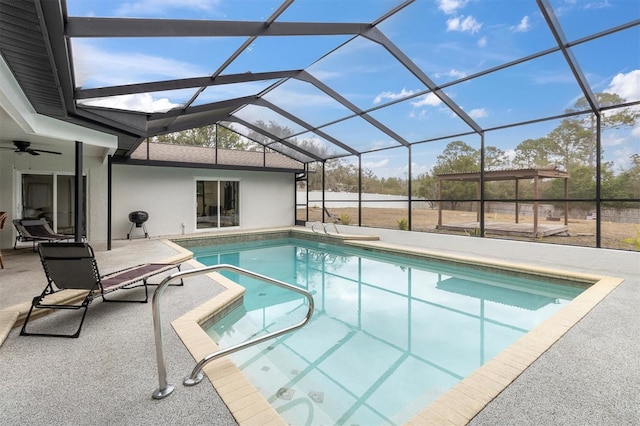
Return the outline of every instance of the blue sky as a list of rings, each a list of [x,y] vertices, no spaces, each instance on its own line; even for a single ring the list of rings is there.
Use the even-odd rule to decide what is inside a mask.
[[[427,88],[380,45],[363,38],[350,41],[350,36],[328,36],[324,37],[258,38],[222,74],[297,69],[304,69],[364,111],[401,99],[405,101],[369,113],[410,143],[471,130],[451,112],[435,95],[411,97]],[[446,85],[557,45],[534,0],[417,0],[377,27],[437,85]],[[76,84],[84,88],[211,75],[244,42],[245,38],[150,39],[72,39]],[[555,52],[518,65],[444,88],[445,93],[484,129],[564,113],[582,94],[561,52]],[[280,1],[266,0],[106,0],[67,0],[69,16],[237,20],[265,20],[280,6]],[[592,91],[617,93],[629,101],[640,100],[640,25],[572,48]],[[551,0],[568,41],[573,41],[640,18],[640,3],[636,0]],[[297,0],[278,20],[283,21],[370,22],[402,2],[398,0]],[[346,108],[310,85],[291,80],[266,97],[269,101],[297,115],[316,127],[350,114]],[[358,118],[323,129],[326,133],[362,151],[397,145],[391,138]],[[146,111],[171,109],[192,97],[194,89],[123,97],[109,101],[108,106]],[[604,136],[605,158],[622,167],[628,166],[630,154],[640,153],[640,128],[607,131]],[[510,152],[523,140],[542,137],[559,124],[555,121],[485,134],[485,143]],[[406,148],[364,155],[363,164],[381,176],[406,176]],[[195,103],[201,104],[260,92],[270,81],[207,88]],[[414,176],[431,168],[447,141],[417,145],[412,156]],[[283,120],[265,108],[252,108],[242,113],[245,120]],[[475,136],[464,139],[476,147],[480,139]],[[333,54],[314,62],[335,48]]]

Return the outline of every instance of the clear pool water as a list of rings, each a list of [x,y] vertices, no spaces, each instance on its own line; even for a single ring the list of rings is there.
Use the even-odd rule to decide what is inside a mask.
[[[231,264],[305,288],[313,293],[316,309],[311,322],[300,330],[229,356],[288,423],[294,425],[372,425],[401,424],[583,291],[577,287],[547,283],[520,276],[504,275],[439,263],[298,239],[286,239],[191,249],[199,262],[208,265],[223,263]],[[206,331],[222,348],[300,321],[307,311],[305,299],[292,292],[227,272],[227,276],[247,288],[243,305]]]

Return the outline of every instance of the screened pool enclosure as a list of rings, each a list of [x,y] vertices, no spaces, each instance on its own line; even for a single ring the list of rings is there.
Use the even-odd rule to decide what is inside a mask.
[[[309,0],[235,0],[186,3],[82,0],[20,1],[0,0],[1,53],[36,110],[42,114],[118,134],[118,150],[110,161],[118,163],[281,171],[291,173],[296,182],[296,223],[337,221],[343,224],[633,250],[640,237],[640,5],[637,1],[493,0],[357,0],[344,2]],[[201,225],[229,218],[237,208],[231,198],[204,200],[224,193],[218,183],[202,183]],[[561,180],[531,174],[531,170],[553,170],[562,174]],[[187,155],[188,145],[209,148],[207,155]],[[537,230],[561,225],[567,228],[549,235]],[[166,143],[185,147],[157,154]],[[496,173],[511,176],[506,179],[491,179]]]

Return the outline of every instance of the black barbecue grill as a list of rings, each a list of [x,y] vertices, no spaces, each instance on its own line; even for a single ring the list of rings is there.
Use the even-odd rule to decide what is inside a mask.
[[[130,213],[129,213],[128,217],[130,222],[131,222],[131,226],[128,234],[127,235],[127,239],[131,239],[133,228],[143,228],[145,238],[148,238],[148,235],[145,223],[149,217],[148,213],[144,211],[135,211]]]

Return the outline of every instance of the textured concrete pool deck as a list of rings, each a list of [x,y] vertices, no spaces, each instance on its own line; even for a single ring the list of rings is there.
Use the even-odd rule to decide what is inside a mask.
[[[466,258],[480,258],[495,262],[524,264],[541,271],[566,271],[589,280],[607,277],[576,300],[494,359],[412,419],[411,424],[632,424],[640,422],[640,398],[636,390],[640,385],[640,341],[637,337],[640,321],[637,311],[640,300],[640,253],[482,239],[340,226],[343,233],[380,236],[381,241],[362,243],[381,246],[399,246]],[[13,329],[0,350],[0,371],[5,385],[0,392],[0,409],[5,424],[45,424],[47,419],[62,419],[61,423],[71,423],[73,418],[83,424],[150,424],[162,419],[177,424],[283,424],[274,409],[256,403],[261,397],[228,360],[222,359],[204,367],[217,392],[206,382],[192,388],[184,388],[175,374],[189,374],[198,359],[210,352],[212,342],[197,324],[241,292],[234,284],[202,277],[184,288],[167,289],[174,295],[166,309],[167,323],[171,322],[178,335],[166,326],[165,337],[170,381],[176,384],[176,392],[162,401],[151,400],[151,392],[157,384],[150,309],[147,305],[93,303],[80,339],[55,339],[18,336],[19,329]],[[26,303],[43,289],[44,277],[36,253],[4,251],[7,269],[0,271],[0,319],[7,317],[10,322],[17,303]],[[109,252],[98,249],[98,262],[102,269],[132,264],[133,259],[157,260],[176,255],[175,249],[158,240],[114,241],[115,249]],[[94,402],[84,408],[72,398],[77,395]],[[64,398],[44,397],[47,385]],[[71,351],[73,363],[54,362]],[[98,354],[92,369],[81,363],[94,358]],[[79,376],[70,389],[67,383],[73,375]],[[187,354],[177,335],[192,351]],[[107,403],[95,404],[107,393]]]

